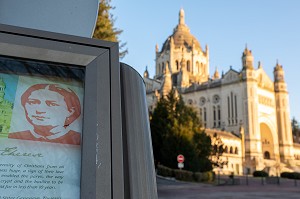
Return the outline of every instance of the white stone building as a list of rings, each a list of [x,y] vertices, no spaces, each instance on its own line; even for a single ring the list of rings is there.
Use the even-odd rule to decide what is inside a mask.
[[[181,9],[179,13],[179,23],[175,28],[172,35],[169,36],[164,43],[161,50],[156,45],[156,57],[155,76],[151,79],[146,68],[144,75],[146,86],[148,107],[149,111],[153,111],[158,100],[174,88],[181,94],[185,102],[196,109],[208,133],[217,132],[220,136],[227,147],[237,147],[237,153],[224,153],[224,158],[228,159],[229,163],[225,172],[234,172],[237,174],[241,174],[248,170],[252,173],[255,170],[265,170],[274,175],[286,170],[296,170],[300,164],[298,157],[300,158],[300,148],[298,144],[294,144],[291,129],[289,97],[285,80],[283,68],[278,62],[274,68],[274,81],[267,75],[260,63],[255,67],[253,63],[254,59],[251,51],[246,47],[242,55],[242,65],[238,71],[231,68],[225,73],[220,75],[217,69],[211,77],[209,73],[209,50],[206,44],[204,51],[199,42],[191,33],[184,20],[184,11]]]

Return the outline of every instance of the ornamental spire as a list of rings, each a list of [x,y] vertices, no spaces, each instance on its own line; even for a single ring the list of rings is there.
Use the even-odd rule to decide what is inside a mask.
[[[184,11],[181,7],[179,14],[179,24],[185,24],[184,13]]]

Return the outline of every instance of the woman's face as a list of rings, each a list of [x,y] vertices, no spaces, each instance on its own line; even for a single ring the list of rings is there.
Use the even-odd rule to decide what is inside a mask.
[[[66,118],[70,116],[72,113],[68,111],[68,108],[63,96],[58,93],[48,90],[43,90],[45,89],[41,90],[37,90],[32,92],[27,101],[25,104],[25,109],[27,113],[27,118],[31,124],[39,126],[54,126],[52,127],[60,126],[64,126]]]

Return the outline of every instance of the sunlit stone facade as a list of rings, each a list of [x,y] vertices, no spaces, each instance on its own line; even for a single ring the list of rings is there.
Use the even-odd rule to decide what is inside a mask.
[[[150,78],[147,69],[144,74],[144,78],[146,86],[148,107],[150,112],[154,110],[157,101],[174,88],[182,95],[185,102],[196,109],[209,136],[216,132],[221,137],[228,150],[223,156],[230,163],[220,172],[242,174],[247,171],[264,170],[275,176],[281,171],[297,170],[300,165],[300,147],[294,143],[291,130],[289,96],[285,80],[283,67],[277,62],[274,68],[273,80],[267,75],[260,63],[254,66],[254,58],[251,51],[246,47],[242,53],[241,66],[237,71],[231,67],[227,72],[221,74],[216,70],[212,77],[209,73],[209,50],[207,44],[204,51],[199,42],[191,33],[184,21],[184,12],[181,8],[179,15],[179,22],[172,33],[164,43],[161,50],[156,45],[156,61],[154,78]],[[234,152],[230,152],[230,147],[234,148]]]

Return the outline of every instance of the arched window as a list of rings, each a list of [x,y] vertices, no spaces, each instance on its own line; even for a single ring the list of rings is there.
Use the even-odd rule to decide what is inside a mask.
[[[164,73],[164,69],[165,69],[164,63],[162,63],[162,68],[161,73]]]
[[[228,148],[229,147],[225,146],[224,153],[228,153]]]
[[[158,68],[156,72],[158,72],[158,74],[161,74],[161,64],[158,64]]]
[[[179,61],[177,60],[175,62],[176,64],[176,68],[178,72],[179,69]]]
[[[264,154],[264,159],[270,159],[270,153],[267,151],[265,151]]]
[[[187,71],[191,72],[190,71],[190,60],[188,60],[187,63]]]
[[[217,124],[218,122],[218,127],[221,127],[221,111],[220,106],[217,107],[218,115],[217,113],[218,117],[217,121],[218,120]]]
[[[229,153],[232,154],[233,154],[233,147],[230,147],[230,149]]]
[[[203,116],[204,123],[204,127],[206,127],[207,117],[207,111],[205,107],[203,109],[204,118]]]
[[[199,110],[200,119],[202,124],[203,124],[203,112],[201,107]]]
[[[213,106],[213,127],[216,127],[216,108],[217,107]]]
[[[238,154],[238,149],[239,148],[235,147],[235,154]]]

